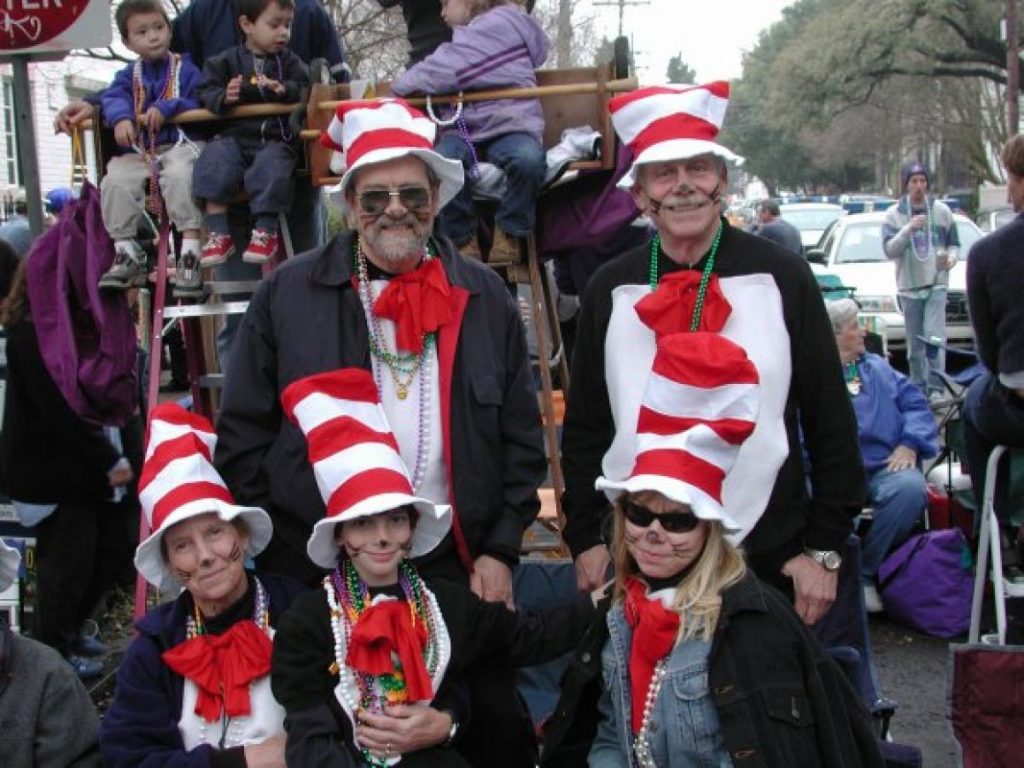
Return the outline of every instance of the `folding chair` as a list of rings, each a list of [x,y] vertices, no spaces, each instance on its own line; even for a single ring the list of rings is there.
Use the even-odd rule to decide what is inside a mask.
[[[1024,646],[1004,646],[965,644],[951,644],[947,694],[947,712],[960,753],[960,764],[965,768],[1007,768],[1021,765],[1024,760],[1024,709],[1021,693],[1024,689]]]

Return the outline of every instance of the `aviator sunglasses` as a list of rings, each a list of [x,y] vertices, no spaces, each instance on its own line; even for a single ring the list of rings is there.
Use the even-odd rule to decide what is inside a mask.
[[[426,187],[418,186],[405,186],[397,189],[374,189],[363,191],[357,195],[361,209],[368,215],[377,216],[383,214],[390,204],[391,198],[397,197],[401,205],[411,213],[428,207],[430,203],[430,193]]]
[[[698,517],[690,511],[684,512],[674,512],[659,514],[654,512],[648,508],[630,501],[624,501],[621,506],[625,517],[630,523],[642,528],[648,528],[656,518],[665,531],[671,533],[682,533],[689,532],[695,529],[700,521]]]

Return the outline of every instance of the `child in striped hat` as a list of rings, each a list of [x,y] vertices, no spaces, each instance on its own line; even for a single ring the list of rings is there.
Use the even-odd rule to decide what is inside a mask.
[[[509,653],[518,665],[548,660],[570,649],[593,616],[592,599],[583,594],[569,604],[536,614],[518,614],[501,603],[484,603],[464,586],[443,580],[426,587],[410,560],[433,550],[452,526],[451,508],[417,497],[380,402],[373,376],[365,369],[351,368],[316,375],[294,382],[281,394],[284,413],[308,437],[310,461],[328,512],[315,526],[306,548],[310,558],[319,566],[331,569],[321,588],[297,600],[275,639],[272,687],[287,713],[287,763],[293,765],[323,764],[389,766],[411,752],[417,765],[468,766],[452,745],[471,707],[460,678],[463,670],[485,655]]]

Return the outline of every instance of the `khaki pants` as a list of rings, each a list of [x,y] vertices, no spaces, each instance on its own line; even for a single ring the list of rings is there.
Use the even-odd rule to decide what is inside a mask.
[[[112,158],[107,167],[107,172],[100,184],[102,213],[105,226],[114,240],[135,238],[144,211],[150,165],[142,155],[134,153]],[[199,141],[192,144],[162,145],[157,149],[160,160],[159,185],[170,220],[180,232],[201,227],[204,216],[192,197],[192,170],[196,158],[203,145]]]

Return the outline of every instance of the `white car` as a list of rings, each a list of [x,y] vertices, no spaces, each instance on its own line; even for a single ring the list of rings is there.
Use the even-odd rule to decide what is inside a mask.
[[[838,218],[846,214],[845,209],[839,205],[827,203],[788,203],[780,205],[780,218],[796,227],[800,232],[802,244],[805,251],[817,245],[827,227]]]
[[[819,246],[806,252],[815,272],[827,272],[838,276],[843,286],[852,289],[864,312],[879,316],[884,321],[889,349],[906,350],[905,323],[897,301],[895,266],[885,255],[882,244],[882,228],[886,213],[880,211],[842,216],[825,231]],[[973,332],[968,315],[966,292],[966,265],[971,247],[983,235],[978,227],[963,215],[953,214],[960,243],[959,261],[950,273],[946,310],[947,343],[955,345],[973,345]]]

